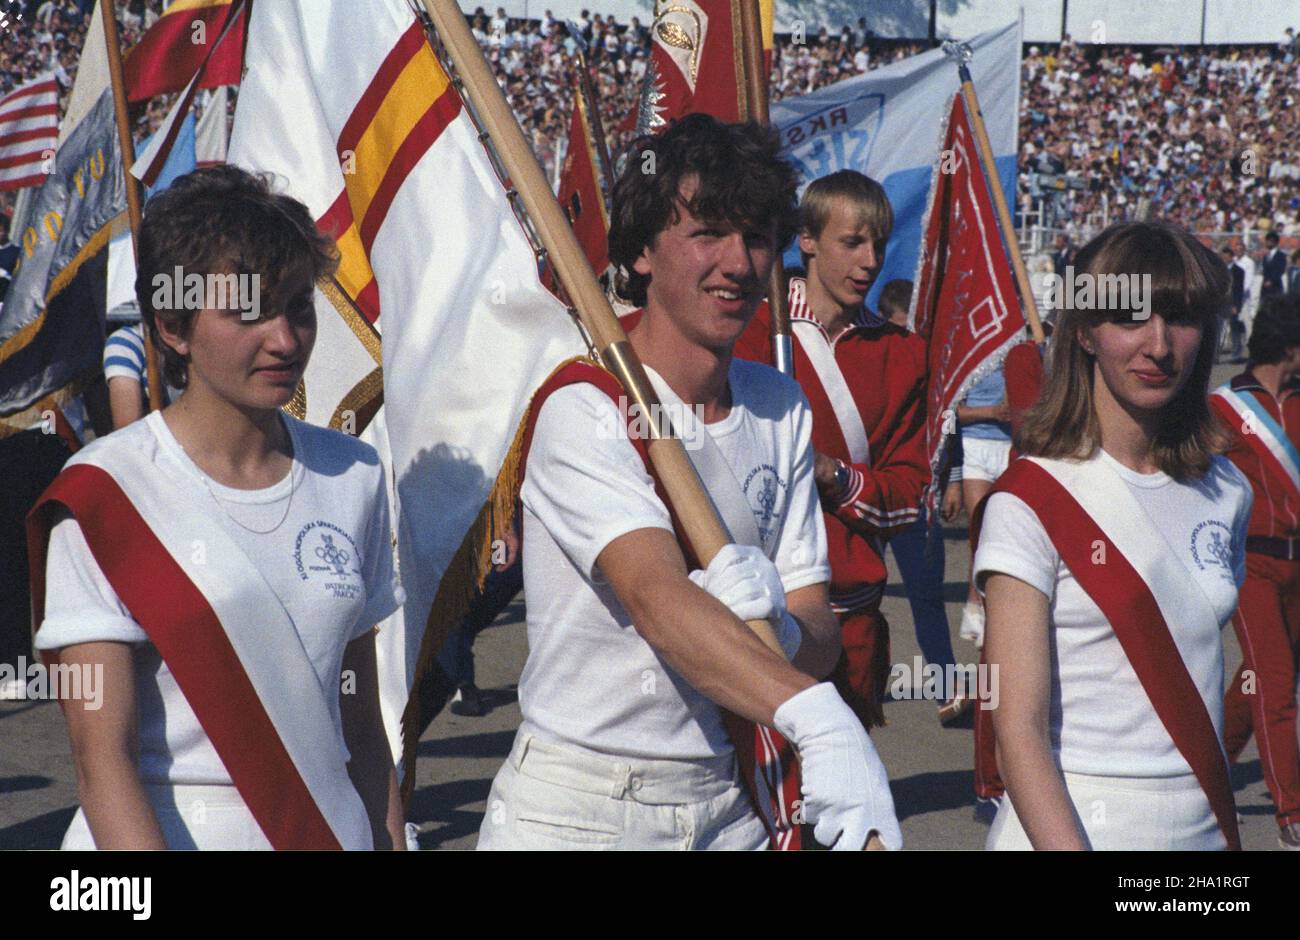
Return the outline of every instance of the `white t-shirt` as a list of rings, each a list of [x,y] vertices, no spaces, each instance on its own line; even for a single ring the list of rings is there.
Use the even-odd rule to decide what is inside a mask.
[[[980,589],[989,573],[1007,573],[1038,589],[1050,599],[1052,683],[1049,717],[1052,746],[1064,772],[1121,777],[1169,777],[1192,773],[1161,722],[1107,619],[1070,573],[1034,512],[1017,496],[997,492],[987,504],[973,569]],[[1216,457],[1209,473],[1197,483],[1178,483],[1164,473],[1140,474],[1100,450],[1098,456],[1119,474],[1188,572],[1189,590],[1193,582],[1205,592],[1218,616],[1218,629],[1199,630],[1183,623],[1169,623],[1170,631],[1222,742],[1224,661],[1220,630],[1231,618],[1237,603],[1237,589],[1245,580],[1245,538],[1253,496],[1249,484],[1228,459]]]
[[[518,686],[524,728],[543,738],[605,754],[654,759],[703,760],[732,751],[717,707],[670,668],[641,637],[595,563],[601,551],[620,535],[648,527],[671,531],[671,520],[633,443],[608,431],[626,425],[613,401],[594,386],[579,383],[553,393],[539,413],[522,489],[524,573],[530,653]],[[775,561],[787,592],[829,580],[825,529],[814,481],[810,408],[797,384],[761,364],[733,359],[729,375],[733,406],[726,418],[706,426],[744,491],[769,557]]]
[[[395,610],[405,599],[393,567],[391,534],[383,470],[373,447],[346,435],[283,416],[294,446],[292,472],[273,486],[257,490],[237,490],[220,485],[203,474],[172,435],[160,412],[154,412],[105,438],[102,443],[147,451],[158,474],[185,488],[192,498],[177,513],[205,512],[217,519],[265,578],[290,615],[323,687],[338,689],[345,647]],[[232,780],[163,659],[106,580],[74,518],[65,515],[52,529],[48,550],[46,616],[34,640],[37,649],[55,649],[86,642],[114,641],[132,644],[138,713],[141,780],[146,783],[230,785]],[[345,754],[337,695],[327,696],[333,725]],[[73,459],[93,463],[94,444]]]

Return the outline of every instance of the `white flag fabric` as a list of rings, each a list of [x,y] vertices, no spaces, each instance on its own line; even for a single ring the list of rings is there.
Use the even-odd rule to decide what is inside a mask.
[[[279,0],[254,6],[229,161],[278,174],[287,192],[306,202],[321,227],[336,235],[343,258],[337,286],[382,336],[383,411],[395,497],[401,576],[407,595],[404,630],[380,629],[385,715],[392,736],[398,700],[405,703],[427,621],[443,632],[468,597],[463,552],[447,585],[441,583],[469,534],[482,539],[486,505],[532,392],[560,362],[585,350],[565,308],[540,284],[534,255],[460,98],[431,51],[418,21],[403,0]],[[358,335],[357,323],[319,304],[321,331],[305,384],[308,420],[318,420],[342,388],[370,373],[347,339]],[[444,595],[429,618],[440,585]],[[326,373],[336,374],[326,397]]]
[[[220,86],[209,94],[196,128],[196,160],[199,167],[224,163],[227,159],[228,141],[228,86]]]

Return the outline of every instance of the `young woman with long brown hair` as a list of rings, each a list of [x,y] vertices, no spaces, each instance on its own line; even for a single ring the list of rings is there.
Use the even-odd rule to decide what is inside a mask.
[[[993,721],[1006,794],[987,841],[993,849],[1212,849],[1239,846],[1235,810],[1222,746],[1224,665],[1220,631],[1232,616],[1244,574],[1245,531],[1251,500],[1249,485],[1221,455],[1222,435],[1207,405],[1207,388],[1230,282],[1222,262],[1184,230],[1158,222],[1113,225],[1081,250],[1076,260],[1075,306],[1060,312],[1045,388],[1015,439],[1020,455],[985,503],[973,572],[987,605],[986,657],[999,685]]]

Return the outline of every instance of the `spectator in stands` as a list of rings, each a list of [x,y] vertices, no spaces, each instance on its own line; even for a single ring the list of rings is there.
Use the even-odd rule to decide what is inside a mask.
[[[1242,318],[1242,312],[1245,296],[1245,270],[1236,262],[1235,253],[1231,247],[1226,246],[1221,249],[1221,254],[1228,268],[1231,279],[1231,302],[1229,327],[1232,349],[1231,355],[1234,362],[1240,361],[1245,328]]]
[[[1266,251],[1262,264],[1263,281],[1261,289],[1261,299],[1281,293],[1284,289],[1284,279],[1288,265],[1286,253],[1279,248],[1279,237],[1276,231],[1269,231],[1265,236]]]

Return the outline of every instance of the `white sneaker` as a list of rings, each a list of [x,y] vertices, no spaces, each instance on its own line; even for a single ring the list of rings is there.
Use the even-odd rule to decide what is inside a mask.
[[[24,680],[16,678],[0,681],[0,701],[22,701],[26,699],[26,684]]]
[[[973,642],[977,648],[982,649],[984,644],[985,626],[985,612],[981,602],[967,602],[964,607],[959,632],[959,637]]]
[[[408,851],[419,851],[420,849],[418,838],[419,830],[414,823],[406,822],[404,828],[406,847]]]

